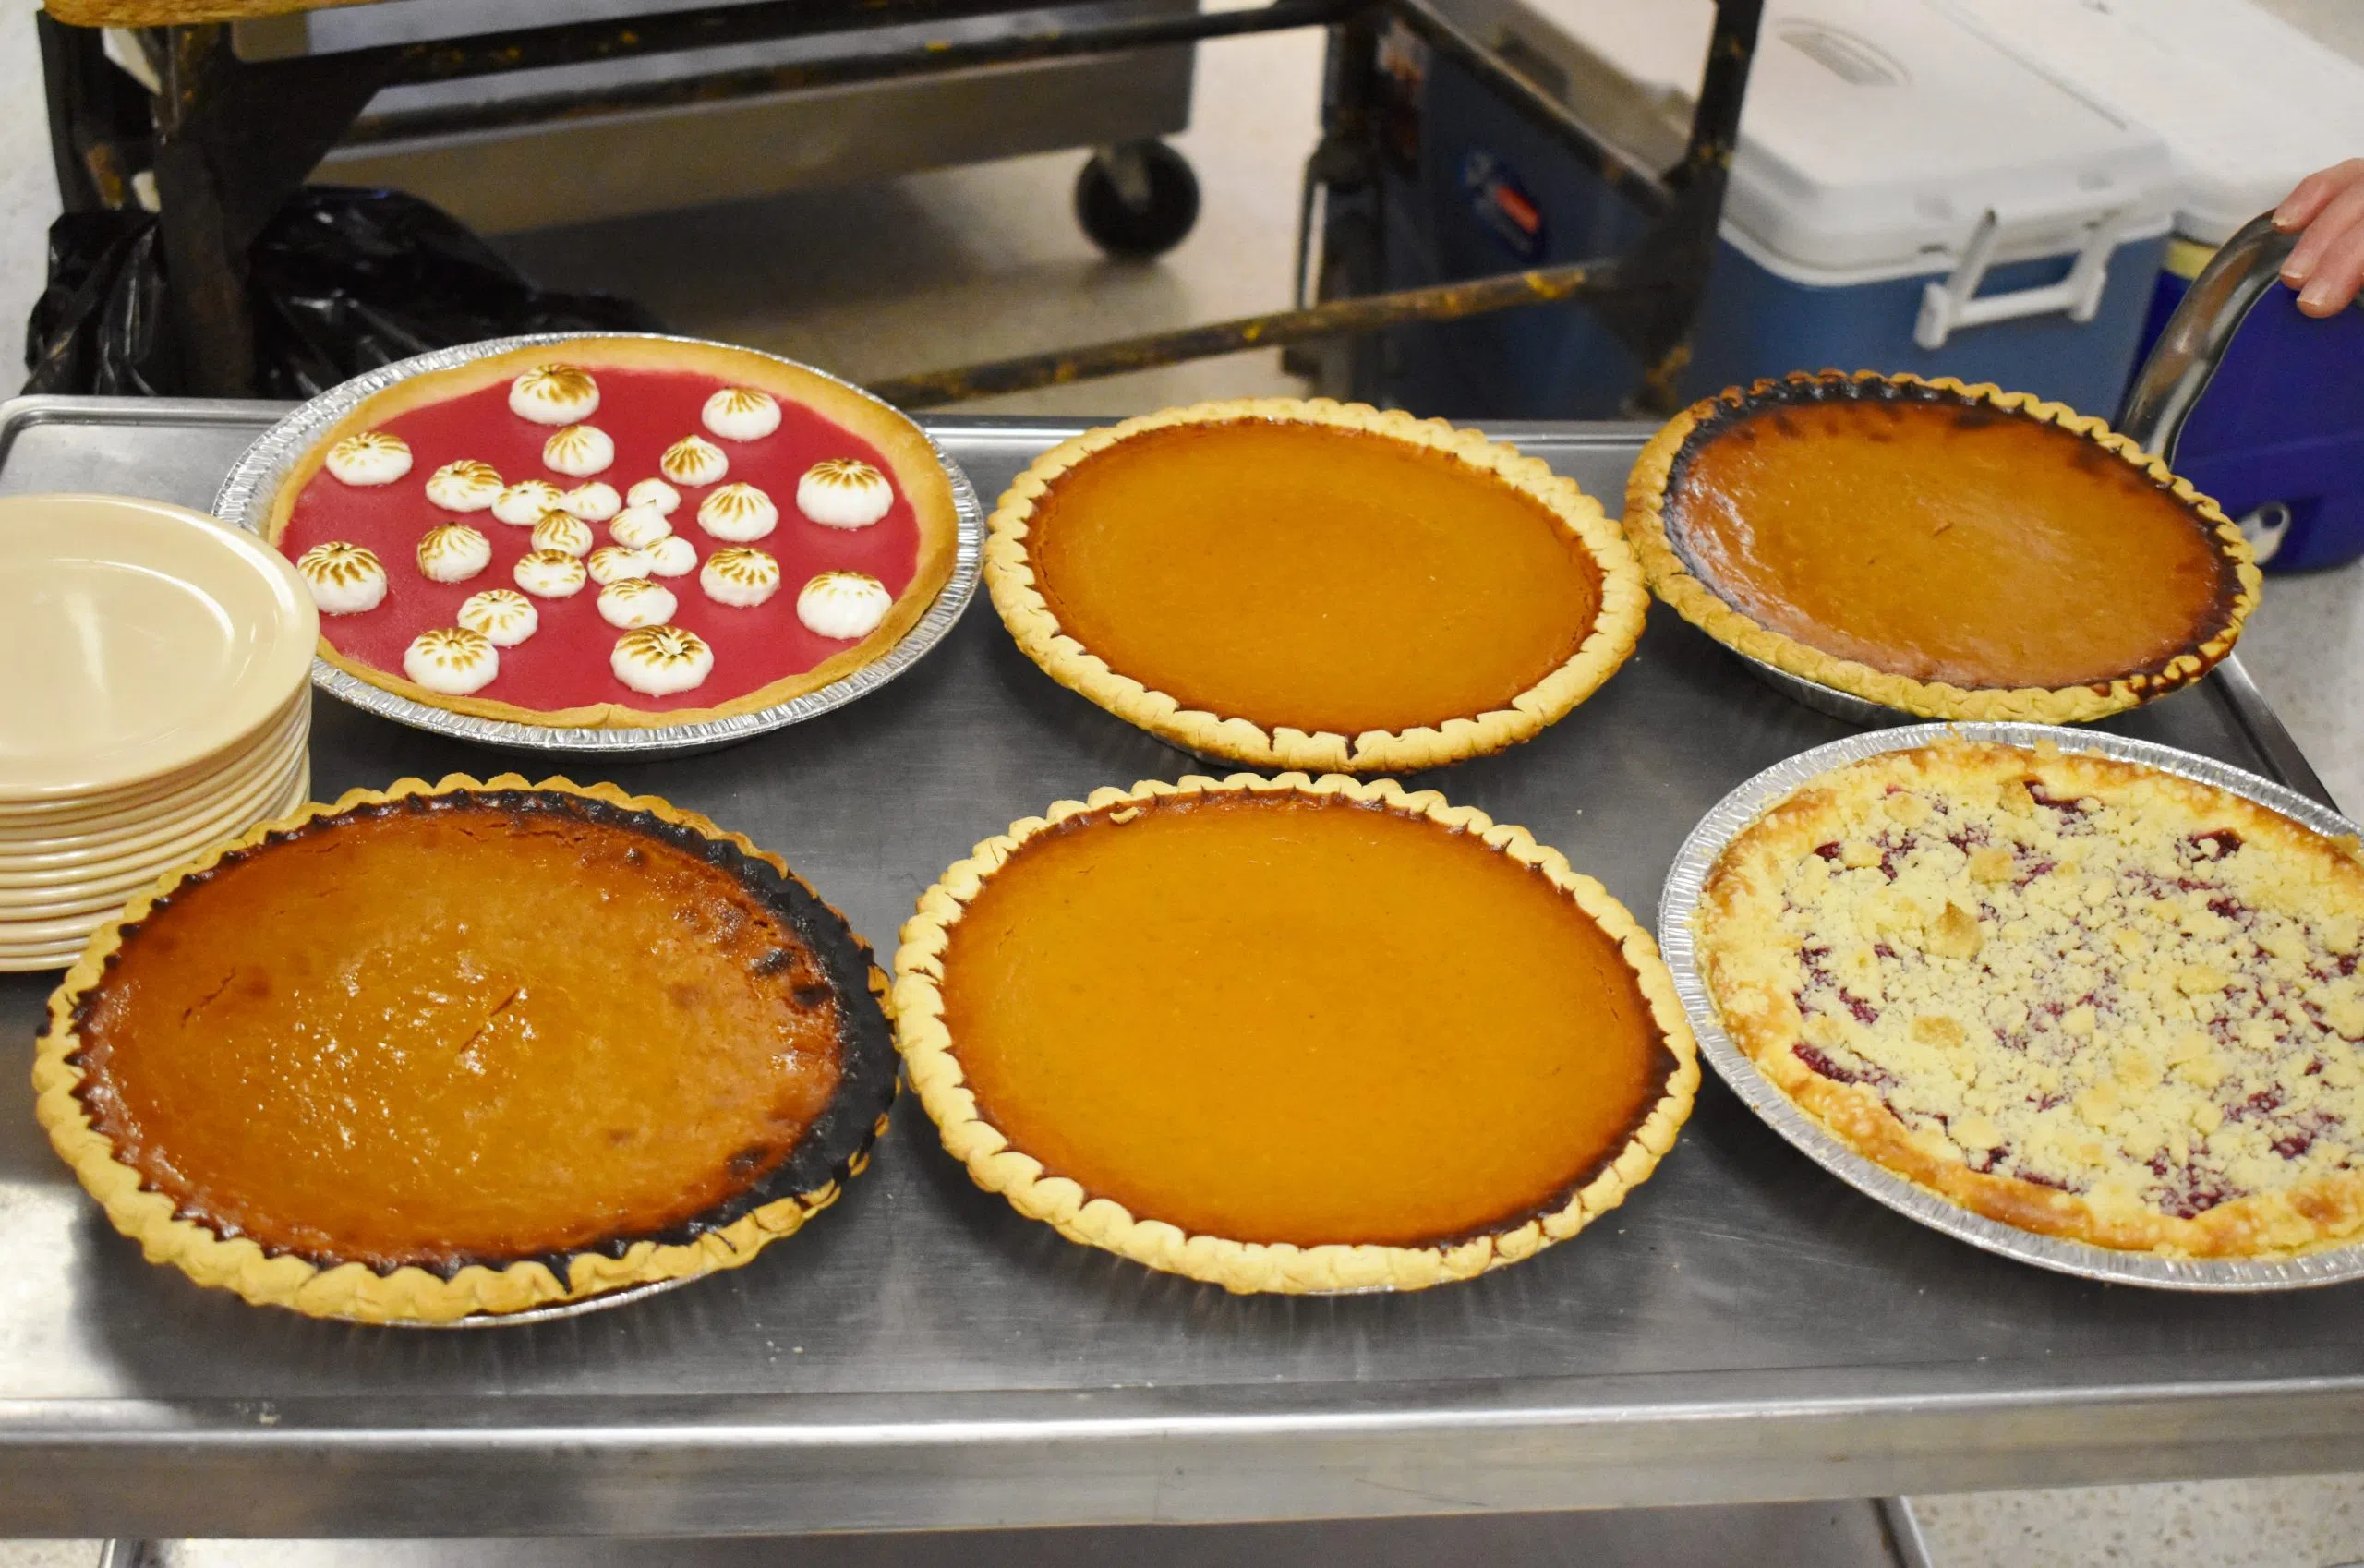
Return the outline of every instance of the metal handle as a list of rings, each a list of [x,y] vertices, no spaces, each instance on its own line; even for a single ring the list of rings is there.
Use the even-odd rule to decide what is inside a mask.
[[[2275,229],[2270,212],[2252,220],[2222,247],[2191,284],[2129,389],[2114,424],[2145,451],[2170,462],[2187,417],[2202,395],[2249,310],[2277,283],[2281,265],[2296,243],[2297,235]]]
[[[2008,224],[1992,208],[1984,213],[1953,273],[1942,283],[1926,283],[1914,331],[1914,341],[1924,351],[1942,348],[1956,330],[2061,311],[2076,323],[2089,322],[2095,318],[2106,283],[2106,264],[2126,225],[2127,212],[2117,210],[2100,216],[2067,276],[2057,283],[1984,296],[1977,293],[1994,261]]]
[[[2221,247],[2191,284],[2129,389],[2115,425],[2146,452],[2170,462],[2186,420],[2202,395],[2249,310],[2278,282],[2280,268],[2298,237],[2275,229],[2270,212],[2249,222]],[[2211,673],[2211,681],[2274,776],[2295,790],[2338,809],[2322,780],[2237,657],[2228,654]]]

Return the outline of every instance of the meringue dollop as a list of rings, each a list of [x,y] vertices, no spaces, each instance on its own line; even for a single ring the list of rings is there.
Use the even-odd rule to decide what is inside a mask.
[[[385,598],[389,579],[377,555],[365,548],[344,541],[328,541],[310,548],[296,561],[296,568],[310,590],[318,609],[327,615],[358,614],[375,608]]]
[[[775,596],[782,579],[777,560],[762,550],[737,546],[718,549],[706,561],[699,574],[700,585],[709,598],[718,603],[735,608],[750,608],[760,605]]]
[[[810,520],[831,527],[856,528],[875,524],[893,507],[893,486],[877,468],[859,459],[828,459],[814,464],[800,479],[796,498],[798,509]]]
[[[622,508],[621,499],[612,486],[599,480],[592,480],[565,492],[561,498],[560,508],[588,522],[603,522],[617,516]]]
[[[512,572],[516,586],[537,597],[553,598],[569,597],[581,590],[587,579],[587,571],[581,558],[561,550],[535,550],[521,557]]]
[[[678,535],[669,535],[645,548],[643,552],[648,557],[650,575],[661,577],[676,577],[685,574],[698,566],[699,560],[695,547],[686,538]]]
[[[603,586],[597,599],[598,614],[610,624],[622,630],[660,625],[669,621],[678,607],[676,596],[668,588],[645,578],[634,577],[619,580]]]
[[[442,510],[460,513],[481,511],[492,506],[506,488],[497,470],[490,464],[477,460],[459,460],[439,468],[426,482],[425,492],[430,503]]]
[[[592,375],[577,367],[550,363],[527,371],[513,380],[509,395],[509,406],[513,413],[537,423],[554,426],[570,426],[588,417],[599,405],[599,391]]]
[[[667,517],[679,506],[681,499],[678,490],[662,479],[651,477],[635,482],[625,494],[626,507],[646,507]]]
[[[612,438],[596,427],[577,424],[565,427],[549,436],[543,446],[543,464],[556,473],[582,478],[597,474],[611,466],[616,453]]]
[[[481,633],[497,647],[512,647],[528,639],[538,629],[538,611],[529,598],[513,589],[491,588],[474,594],[461,605],[456,618],[463,628]]]
[[[416,565],[423,575],[438,583],[458,583],[477,575],[490,564],[492,552],[489,541],[481,532],[463,523],[448,522],[428,530],[419,539],[416,551]]]
[[[578,557],[587,555],[596,543],[596,537],[587,523],[567,512],[552,509],[535,524],[530,537],[531,549],[536,551],[560,551]]]
[[[811,578],[799,594],[796,609],[799,620],[816,635],[852,642],[867,635],[878,626],[893,605],[893,598],[879,579],[865,573],[848,572],[825,572]]]
[[[592,551],[585,561],[589,578],[603,586],[622,580],[643,577],[647,574],[649,558],[644,550],[617,545],[608,545]]]
[[[732,483],[715,489],[701,502],[696,518],[701,528],[715,537],[736,543],[751,542],[773,533],[779,518],[777,507],[763,490],[747,483]]]
[[[609,535],[618,543],[633,549],[645,549],[672,534],[671,525],[663,513],[651,507],[633,505],[627,507],[609,523]]]
[[[404,656],[404,673],[412,681],[428,691],[448,695],[464,695],[481,689],[499,674],[499,651],[484,633],[460,626],[426,631],[411,642]]]
[[[729,461],[722,450],[694,433],[676,442],[664,452],[659,465],[665,478],[675,484],[697,487],[719,482],[729,472]]]
[[[692,690],[705,681],[713,669],[713,652],[704,640],[688,630],[666,624],[629,630],[617,640],[611,657],[611,671],[627,686],[645,694],[661,696]]]
[[[775,433],[782,419],[778,402],[768,393],[753,388],[734,387],[718,390],[705,403],[700,418],[707,430],[720,439],[742,442],[758,440]]]
[[[508,485],[491,504],[492,514],[501,523],[526,527],[537,523],[548,513],[561,508],[564,494],[554,485],[543,479],[527,479]]]
[[[386,431],[369,430],[349,435],[331,446],[323,463],[333,477],[351,487],[375,487],[392,483],[404,476],[413,467],[413,456],[407,444],[399,437]]]

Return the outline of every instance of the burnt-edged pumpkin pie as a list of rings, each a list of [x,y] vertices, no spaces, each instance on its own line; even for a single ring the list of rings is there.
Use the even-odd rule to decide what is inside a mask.
[[[120,1230],[202,1284],[315,1316],[410,1324],[510,1315],[741,1265],[830,1203],[866,1161],[896,1089],[883,979],[845,922],[775,857],[695,814],[605,786],[452,777],[432,787],[414,778],[265,825],[176,873],[100,933],[54,996],[34,1067],[39,1115],[55,1147]]]
[[[2129,761],[2040,746],[1960,740],[1878,754],[1820,775],[1772,804],[1726,848],[1709,872],[1694,920],[1698,962],[1723,1031],[1767,1080],[1855,1152],[1963,1208],[2016,1227],[2101,1247],[2181,1258],[2275,1258],[2352,1241],[2364,1230],[2364,871],[2354,838],[2334,839],[2234,792]]]
[[[836,379],[756,350],[669,337],[587,334],[408,376],[370,395],[320,437],[271,497],[259,528],[303,573],[320,609],[320,657],[351,675],[405,698],[476,718],[549,727],[650,728],[717,720],[776,706],[838,681],[883,657],[922,620],[953,576],[960,527],[953,479],[927,437],[903,414]]]
[[[1824,371],[1728,390],[1681,413],[1647,444],[1629,476],[1625,525],[1656,592],[1688,620],[1741,654],[1844,694],[1928,718],[2077,722],[2127,708],[2196,681],[2230,651],[2262,581],[2237,526],[2207,498],[2101,421],[2028,395],[1944,379]]]
[[[1086,432],[1043,453],[1007,490],[990,522],[984,572],[995,605],[1021,648],[1057,681],[1163,739],[1198,754],[1260,766],[1365,771],[1416,769],[1489,753],[1533,736],[1589,695],[1630,655],[1643,626],[1647,593],[1620,530],[1574,482],[1476,431],[1328,400],[1248,399],[1171,409]]]
[[[923,895],[898,952],[897,1032],[914,1090],[974,1181],[1067,1236],[1150,1266],[1248,1293],[1417,1288],[1479,1274],[1572,1236],[1647,1178],[1689,1113],[1698,1079],[1694,1043],[1655,943],[1607,891],[1520,829],[1390,782],[1286,774],[1105,788],[983,842]]]

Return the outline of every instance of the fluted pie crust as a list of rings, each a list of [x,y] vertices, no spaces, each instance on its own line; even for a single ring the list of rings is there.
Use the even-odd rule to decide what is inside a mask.
[[[1577,486],[1516,449],[1444,422],[1324,399],[1257,398],[1213,402],[1164,410],[1085,432],[1045,452],[1012,482],[989,520],[983,573],[995,606],[1021,649],[1055,680],[1124,719],[1192,753],[1259,766],[1367,773],[1417,770],[1488,754],[1534,736],[1589,696],[1631,654],[1643,630],[1648,597],[1639,568],[1618,525]],[[1062,626],[1040,590],[1029,544],[1031,519],[1054,481],[1098,453],[1136,435],[1178,426],[1249,420],[1292,422],[1372,434],[1452,456],[1543,505],[1584,549],[1599,576],[1600,603],[1592,627],[1567,658],[1502,707],[1399,730],[1373,730],[1356,734],[1264,726],[1249,718],[1197,709],[1115,669]]]
[[[389,1270],[265,1248],[180,1215],[173,1197],[145,1187],[141,1171],[123,1160],[84,1105],[76,1019],[83,1000],[102,983],[116,953],[138,940],[140,923],[184,884],[259,846],[303,840],[309,824],[371,808],[461,797],[571,797],[592,810],[641,814],[712,844],[714,864],[740,856],[766,867],[807,900],[814,924],[844,922],[776,856],[701,815],[605,783],[581,787],[562,778],[532,783],[513,773],[484,781],[454,773],[435,783],[406,778],[382,790],[358,790],[254,828],[172,873],[98,932],[50,999],[48,1026],[38,1043],[32,1073],[39,1118],[54,1146],[119,1232],[139,1243],[149,1261],[174,1265],[199,1285],[233,1291],[249,1302],[352,1321],[419,1325],[501,1318],[742,1266],[838,1200],[844,1184],[866,1168],[871,1150],[886,1128],[896,1083],[882,1017],[862,1023],[850,1008],[890,1006],[887,983],[857,936],[843,935],[864,977],[858,996],[839,978],[828,981],[839,1006],[839,1077],[834,1096],[801,1136],[810,1143],[751,1186],[742,1181],[712,1209],[655,1236],[643,1236],[493,1264],[469,1260],[445,1273],[410,1263]]]
[[[2281,1258],[2353,1240],[2364,1227],[2364,978],[2356,971],[2364,919],[2364,869],[2355,839],[2332,840],[2235,793],[2125,761],[2040,747],[1949,741],[1836,767],[1776,802],[1729,845],[1708,874],[1695,919],[1702,973],[1726,1034],[1786,1096],[1858,1153],[1961,1207],[2010,1226],[2106,1248],[2184,1258]]]
[[[2089,721],[2149,701],[2197,681],[2230,652],[2246,619],[2259,601],[2262,579],[2237,525],[2210,499],[2104,421],[2034,396],[1949,378],[1828,370],[1765,380],[1701,400],[1676,416],[1648,441],[1629,474],[1624,525],[1652,589],[1687,621],[1739,654],[1820,685],[1883,706],[1931,718],[2070,723]],[[1974,689],[1889,672],[1824,651],[1761,623],[1735,606],[1690,569],[1670,534],[1665,513],[1693,436],[1754,407],[1839,395],[1861,396],[1876,387],[1878,395],[1956,400],[2049,424],[2085,439],[2097,450],[2138,471],[2192,512],[2236,575],[2237,588],[2213,623],[2193,626],[2189,645],[2157,668],[2092,683],[2064,686]]]
[[[553,727],[659,728],[709,721],[766,710],[830,684],[881,657],[918,623],[950,579],[958,549],[959,520],[949,479],[925,436],[902,413],[853,389],[759,351],[667,337],[593,336],[513,350],[401,380],[365,400],[318,439],[282,481],[261,525],[263,537],[277,548],[299,498],[340,439],[382,426],[410,410],[460,398],[552,362],[577,365],[595,374],[604,368],[694,372],[769,392],[784,403],[801,404],[874,446],[888,462],[894,485],[911,502],[919,528],[919,557],[911,581],[873,632],[811,669],[782,677],[741,696],[706,706],[644,710],[620,702],[545,710],[483,696],[453,695],[428,691],[403,674],[353,658],[332,646],[324,631],[317,648],[320,658],[373,685],[429,706],[488,719]]]
[[[895,993],[897,1036],[909,1079],[953,1157],[961,1161],[976,1184],[1069,1238],[1148,1266],[1238,1292],[1309,1293],[1417,1289],[1480,1274],[1532,1256],[1617,1207],[1670,1150],[1694,1102],[1699,1077],[1695,1043],[1654,940],[1605,889],[1520,827],[1497,824],[1474,808],[1451,806],[1433,791],[1407,792],[1392,780],[1363,782],[1335,773],[1316,778],[1294,772],[1271,777],[1245,774],[1095,790],[1085,801],[1065,801],[980,844],[925,892],[901,934]],[[1616,946],[1671,1064],[1623,1145],[1543,1210],[1502,1217],[1490,1228],[1421,1245],[1263,1243],[1188,1232],[1164,1221],[1140,1218],[1125,1206],[1047,1168],[983,1116],[946,1022],[945,959],[956,927],[986,884],[1026,843],[1087,814],[1111,813],[1121,825],[1128,809],[1234,793],[1296,794],[1383,808],[1465,835],[1541,875]]]

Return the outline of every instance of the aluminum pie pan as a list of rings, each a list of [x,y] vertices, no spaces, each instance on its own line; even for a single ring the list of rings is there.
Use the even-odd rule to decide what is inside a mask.
[[[2241,1293],[2295,1289],[2364,1279],[2364,1241],[2280,1260],[2187,1260],[2115,1249],[2021,1230],[1961,1207],[1857,1153],[1794,1104],[1725,1035],[1696,960],[1692,923],[1707,877],[1728,846],[1767,809],[1821,774],[1869,757],[1954,738],[2030,746],[2047,740],[2064,752],[2093,754],[2146,766],[2238,794],[2328,837],[2356,837],[2358,826],[2305,796],[2237,767],[2178,749],[2091,730],[2011,722],[1924,723],[1851,736],[1799,754],[1757,774],[1725,796],[1695,826],[1675,857],[1660,897],[1658,942],[1703,1056],[1755,1115],[1807,1157],[1860,1192],[1914,1220],[1971,1245],[2048,1270],[2105,1282],[2189,1292]]]
[[[1926,722],[1918,716],[1881,705],[1792,673],[1734,649],[1727,649],[1762,682],[1805,707],[1851,723],[1867,726],[1890,726]]]
[[[382,689],[316,656],[312,667],[313,686],[361,710],[428,732],[508,750],[610,758],[684,755],[725,747],[828,713],[884,686],[921,659],[951,630],[974,597],[982,564],[985,516],[973,485],[959,465],[923,428],[921,433],[949,481],[956,514],[956,552],[950,577],[919,621],[879,657],[817,690],[754,712],[669,726],[602,728],[545,726],[460,714]],[[554,332],[513,336],[435,350],[365,372],[304,403],[263,433],[234,465],[214,498],[212,513],[225,523],[258,534],[280,488],[307,450],[365,399],[402,381],[519,348],[559,345],[582,339],[638,339],[705,347],[735,346],[668,333]],[[849,381],[781,356],[768,356],[886,407],[890,406]]]
[[[479,1313],[444,1321],[397,1321],[392,1322],[338,1316],[324,1321],[366,1323],[373,1327],[433,1331],[480,1330],[523,1326],[567,1319],[633,1303],[711,1277],[711,1272],[639,1284],[550,1306],[506,1314]]]

